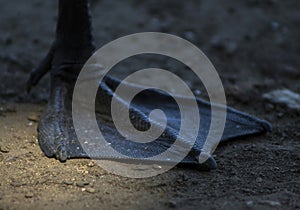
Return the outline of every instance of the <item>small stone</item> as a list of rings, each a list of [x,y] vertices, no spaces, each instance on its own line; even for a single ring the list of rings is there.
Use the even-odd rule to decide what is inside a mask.
[[[97,191],[93,188],[86,188],[85,191],[92,194],[96,192]]]
[[[16,180],[12,179],[10,185],[14,187],[20,187],[26,185],[25,183],[19,180]]]
[[[66,185],[73,185],[73,182],[68,180],[64,180],[62,183]]]
[[[16,156],[12,156],[14,157],[10,157],[6,159],[6,162],[14,162],[20,157]]]
[[[188,40],[188,41],[195,42],[196,40],[196,36],[194,32],[192,31],[188,31],[184,32],[184,38]]]
[[[33,198],[34,196],[34,194],[32,193],[27,193],[25,196],[25,198]]]
[[[83,182],[77,182],[76,185],[78,187],[83,187],[90,184],[88,183],[90,182],[85,181],[81,181]]]
[[[254,206],[254,201],[250,200],[251,201],[246,201],[246,206],[250,208],[253,208]]]
[[[39,122],[40,118],[40,115],[36,113],[30,113],[32,114],[28,115],[27,119],[30,121],[35,122]]]
[[[0,146],[0,152],[5,153],[9,153],[10,151],[9,147],[5,146]]]
[[[281,205],[281,203],[277,201],[267,200],[263,200],[265,201],[261,201],[260,203],[269,205],[273,207],[280,207]]]
[[[91,161],[92,162],[89,162],[87,166],[90,167],[94,167],[95,165],[95,163]]]
[[[267,93],[263,95],[263,98],[273,103],[273,104],[277,104],[284,105],[291,109],[295,110],[300,111],[300,94],[293,92],[292,91],[287,89],[282,89],[284,90],[277,90]]]

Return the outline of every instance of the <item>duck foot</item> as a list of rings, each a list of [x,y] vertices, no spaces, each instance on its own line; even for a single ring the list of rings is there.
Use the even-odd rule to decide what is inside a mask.
[[[78,75],[84,63],[92,54],[94,50],[93,38],[91,32],[91,24],[89,8],[89,2],[86,0],[59,0],[59,14],[56,39],[46,57],[41,63],[38,68],[34,70],[30,77],[27,89],[29,90],[49,71],[51,75],[51,82],[50,95],[47,107],[38,125],[38,133],[39,145],[47,157],[54,157],[63,162],[71,158],[88,158],[118,160],[122,161],[122,156],[112,155],[104,150],[99,150],[95,147],[91,146],[88,154],[84,150],[76,135],[73,124],[72,115],[72,98],[74,86]],[[111,77],[106,77],[99,88],[96,100],[96,116],[98,124],[108,143],[116,150],[120,153],[127,156],[130,161],[140,161],[141,158],[148,158],[151,162],[151,157],[171,147],[176,138],[176,130],[178,131],[180,127],[180,118],[170,120],[164,135],[155,141],[148,144],[147,147],[138,143],[126,140],[116,129],[111,121],[111,116],[106,110],[110,110],[112,97],[115,89],[121,81]],[[145,116],[149,116],[149,111],[154,106],[161,109],[172,116],[178,116],[178,107],[170,97],[154,90],[143,92],[131,105],[133,109],[132,113],[139,122],[131,121],[139,130],[147,129],[139,125],[145,126],[149,121]],[[226,108],[227,114],[226,126],[221,141],[225,141],[239,137],[263,133],[271,129],[271,127],[268,122],[262,120],[231,108]],[[200,131],[196,141],[191,151],[181,163],[181,165],[188,166],[195,166],[202,170],[208,170],[216,168],[216,164],[212,156],[204,163],[199,164],[199,157],[207,136],[207,132],[210,126],[211,116],[211,105],[207,102],[197,98],[197,101],[201,116]],[[154,161],[165,162],[172,162],[172,160],[158,159]],[[153,101],[148,99],[154,97],[158,100]],[[98,144],[91,139],[89,143]]]

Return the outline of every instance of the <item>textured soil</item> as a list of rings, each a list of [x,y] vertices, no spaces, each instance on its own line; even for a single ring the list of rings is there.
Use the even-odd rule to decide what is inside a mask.
[[[57,5],[56,1],[29,0],[17,0],[7,1],[1,0],[0,15],[0,160],[0,209],[166,209],[300,209],[300,113],[282,106],[271,104],[262,98],[263,94],[273,90],[286,88],[300,94],[300,44],[299,40],[300,28],[300,2],[296,0],[281,1],[277,0],[247,0],[243,1],[225,0],[221,2],[216,0],[166,1],[147,0],[141,1],[136,0],[116,1],[104,0],[92,1],[94,24],[94,32],[98,47],[119,37],[136,32],[159,31],[174,34],[189,40],[202,49],[215,65],[222,79],[227,96],[228,104],[238,109],[258,116],[272,123],[273,131],[265,135],[240,139],[220,145],[215,153],[219,169],[209,172],[200,172],[195,170],[176,168],[162,175],[147,179],[132,179],[119,177],[108,173],[87,159],[73,160],[63,163],[45,157],[38,146],[36,129],[38,117],[45,107],[49,88],[49,77],[44,78],[30,95],[25,92],[26,80],[31,69],[38,64],[49,48],[54,36]],[[188,82],[193,90],[197,90],[201,83],[192,77],[188,77]],[[130,63],[126,63],[122,69],[130,68]],[[148,64],[153,61],[143,60],[143,64]],[[174,67],[174,71],[181,71]]]

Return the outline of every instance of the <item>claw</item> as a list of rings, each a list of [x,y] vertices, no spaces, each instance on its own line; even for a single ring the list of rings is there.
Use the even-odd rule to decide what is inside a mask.
[[[217,164],[214,158],[210,157],[211,158],[208,158],[205,162],[198,166],[201,167],[201,170],[206,171],[214,170],[217,169]]]
[[[67,149],[65,145],[61,145],[57,147],[56,152],[56,157],[59,161],[64,162],[66,162],[68,158]]]
[[[26,85],[26,89],[28,93],[30,92],[33,86],[37,85],[37,84],[40,80],[46,73],[50,71],[51,67],[52,60],[53,58],[53,47],[52,47],[49,52],[46,56],[42,61],[39,66],[32,71]]]

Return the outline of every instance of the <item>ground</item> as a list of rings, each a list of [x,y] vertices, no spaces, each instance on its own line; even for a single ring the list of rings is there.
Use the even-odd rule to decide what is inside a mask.
[[[0,209],[83,209],[164,209],[168,208],[181,209],[295,209],[300,208],[300,182],[299,178],[300,146],[300,113],[278,105],[271,104],[261,98],[263,94],[269,91],[285,88],[300,93],[300,44],[299,40],[300,4],[297,0],[282,1],[274,0],[249,0],[241,1],[227,0],[220,2],[216,0],[170,1],[138,0],[116,1],[102,0],[92,1],[94,22],[94,32],[98,47],[121,36],[136,32],[157,31],[175,34],[189,40],[202,49],[213,62],[222,79],[227,96],[228,104],[240,110],[245,111],[265,119],[272,123],[273,131],[264,135],[240,139],[219,146],[215,154],[219,169],[209,172],[201,172],[190,169],[176,168],[157,177],[139,180],[119,177],[108,173],[88,160],[73,160],[63,163],[45,157],[40,150],[37,142],[36,121],[45,107],[49,88],[49,77],[44,78],[31,94],[25,93],[25,85],[28,74],[46,53],[54,37],[57,5],[55,1],[30,0],[26,1],[18,0],[7,1],[1,0],[0,26],[1,30],[0,39],[0,98],[1,102],[0,123]],[[188,78],[188,83],[194,91],[201,85],[193,78]],[[150,61],[142,61],[146,64]]]

